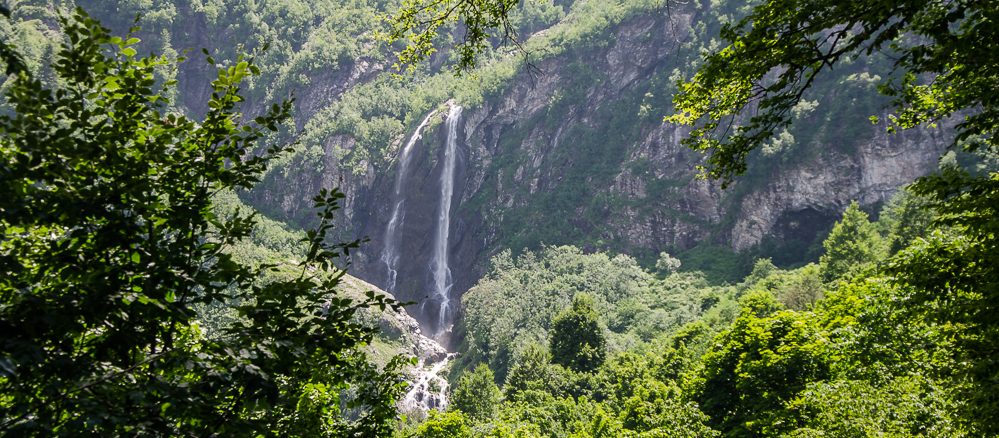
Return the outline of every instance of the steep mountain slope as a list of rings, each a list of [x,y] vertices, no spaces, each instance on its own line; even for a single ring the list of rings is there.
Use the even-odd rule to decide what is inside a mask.
[[[689,70],[692,55],[708,43],[724,12],[701,6],[669,11],[638,8],[617,15],[619,21],[605,25],[516,73],[475,100],[460,94],[470,86],[460,84],[436,97],[467,106],[459,122],[460,140],[449,241],[455,294],[467,289],[480,277],[487,258],[502,249],[536,248],[542,244],[567,244],[625,252],[650,262],[661,251],[679,252],[720,246],[742,251],[755,249],[794,265],[815,257],[815,238],[824,234],[851,199],[873,209],[901,186],[932,169],[947,139],[938,131],[913,131],[890,136],[867,120],[885,104],[868,84],[885,63],[880,60],[860,60],[824,80],[799,108],[797,124],[755,158],[752,172],[727,190],[695,177],[702,158],[680,145],[685,128],[663,124],[660,116],[669,113],[674,80]],[[388,157],[363,160],[361,169],[343,163],[359,147],[358,134],[340,133],[324,137],[321,156],[314,158],[323,171],[309,172],[310,160],[295,158],[290,166],[276,172],[250,199],[265,210],[291,221],[300,220],[306,198],[301,194],[324,185],[341,184],[350,196],[344,216],[356,234],[371,237],[358,260],[359,275],[384,286],[392,275],[381,261],[393,204],[406,201],[395,293],[407,300],[432,301],[431,255],[435,237],[442,165],[445,161],[447,111],[441,107],[404,115],[410,129],[387,150]],[[393,198],[399,166],[394,156],[412,141],[412,160],[404,174],[402,199]],[[446,328],[433,317],[436,307],[431,305],[416,314],[433,332]],[[572,12],[550,31],[574,24]],[[429,124],[417,132],[416,122],[433,112]],[[484,78],[490,77],[495,65],[484,68]],[[576,14],[594,13],[577,8]]]
[[[445,297],[453,301],[480,277],[490,256],[506,248],[516,251],[559,243],[627,253],[650,265],[661,250],[680,254],[688,266],[711,270],[729,249],[773,256],[781,264],[797,264],[817,256],[815,242],[853,198],[872,210],[898,188],[932,169],[947,140],[939,131],[923,130],[890,135],[867,120],[886,105],[870,84],[888,69],[885,59],[855,59],[821,80],[795,111],[796,124],[753,158],[752,171],[727,190],[695,177],[702,158],[680,145],[685,129],[661,123],[670,110],[676,80],[690,73],[697,54],[718,44],[713,40],[721,24],[740,14],[741,1],[701,2],[663,8],[660,1],[609,2],[588,0],[525,6],[518,19],[531,55],[528,66],[518,53],[490,55],[476,75],[457,78],[447,71],[446,52],[412,77],[400,80],[383,73],[389,63],[388,48],[377,46],[372,36],[378,12],[392,9],[394,2],[300,0],[262,4],[228,0],[191,2],[78,2],[123,33],[136,12],[143,13],[143,50],[176,54],[187,48],[209,47],[220,63],[269,44],[271,48],[255,55],[264,75],[248,86],[248,115],[291,93],[297,96],[295,122],[275,141],[298,140],[297,152],[276,166],[256,190],[241,197],[272,218],[303,227],[312,222],[311,197],[322,187],[340,186],[347,195],[340,217],[340,238],[370,237],[354,261],[354,274],[420,305],[411,309],[429,333],[443,332],[456,315],[455,306],[440,321],[440,286],[434,275],[434,249],[443,243],[451,281],[444,281]],[[199,112],[213,69],[193,56],[178,72],[164,72],[164,78],[180,76],[179,100],[185,110]],[[442,209],[442,174],[452,161],[451,204]],[[21,8],[23,19],[52,20],[52,7]],[[401,177],[401,155],[408,144],[411,156]],[[455,128],[453,148],[447,148],[449,124]],[[457,105],[464,109],[454,120],[446,116]],[[441,212],[447,213],[447,226],[441,232]],[[395,215],[400,218],[394,232],[389,225]],[[400,243],[391,252],[388,235]],[[387,251],[398,263],[385,264]]]

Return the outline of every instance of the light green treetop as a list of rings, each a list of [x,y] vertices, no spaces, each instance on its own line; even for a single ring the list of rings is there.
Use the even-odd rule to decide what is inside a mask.
[[[823,280],[829,282],[846,277],[883,260],[888,255],[883,241],[874,224],[870,222],[866,213],[862,211],[857,203],[853,201],[844,212],[842,219],[835,224],[827,239],[823,243],[826,252],[820,257],[820,266]]]

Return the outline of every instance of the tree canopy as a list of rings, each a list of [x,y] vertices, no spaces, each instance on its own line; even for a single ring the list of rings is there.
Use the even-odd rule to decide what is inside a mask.
[[[995,334],[999,329],[999,271],[994,260],[999,260],[997,206],[999,202],[999,144],[995,136],[999,114],[999,55],[994,18],[999,11],[995,3],[966,1],[950,2],[887,1],[855,2],[836,0],[767,1],[752,8],[744,18],[724,26],[720,34],[727,44],[707,57],[690,80],[682,84],[674,100],[678,112],[665,120],[696,127],[685,143],[708,154],[707,175],[727,183],[745,170],[751,153],[792,121],[791,112],[818,76],[851,58],[881,54],[893,60],[894,74],[883,79],[878,90],[894,99],[893,113],[888,116],[889,129],[954,125],[954,148],[976,156],[973,168],[946,163],[941,172],[919,179],[910,190],[926,199],[924,208],[936,210],[938,231],[924,239],[918,238],[894,259],[889,270],[893,280],[913,293],[900,312],[924,313],[940,324],[966,326],[959,355],[971,366],[950,369],[974,382],[965,395],[970,397],[969,416],[987,434],[995,434],[997,376],[993,363],[999,348]]]
[[[321,225],[305,237],[308,252],[291,278],[271,276],[276,266],[237,263],[229,252],[254,230],[253,214],[220,211],[213,205],[216,193],[250,187],[270,161],[286,150],[285,146],[262,146],[268,132],[276,130],[288,114],[290,102],[280,103],[250,122],[239,112],[241,83],[258,71],[248,59],[237,59],[218,70],[204,119],[193,120],[172,110],[166,91],[176,84],[157,82],[154,69],[170,64],[164,56],[137,57],[136,37],[116,37],[80,9],[60,19],[64,43],[50,64],[56,80],[43,80],[10,61],[18,47],[4,40],[3,48],[9,74],[0,126],[0,329],[0,433],[15,435],[253,435],[261,433],[295,436],[385,435],[396,417],[394,401],[401,387],[396,362],[379,371],[358,348],[370,340],[373,332],[353,317],[360,308],[394,306],[395,302],[371,293],[361,303],[337,295],[336,289],[343,272],[333,264],[357,245],[325,242],[341,194],[334,190],[316,196]],[[211,337],[201,330],[199,309],[233,305],[236,317]]]
[[[494,373],[486,364],[481,363],[473,371],[462,376],[455,387],[451,395],[451,403],[449,407],[459,410],[474,419],[485,420],[495,415],[501,398],[501,393],[494,381]]]
[[[665,119],[669,122],[696,125],[686,144],[709,154],[707,174],[726,183],[746,169],[748,155],[792,122],[792,111],[818,76],[846,60],[882,52],[894,59],[895,76],[885,78],[879,89],[895,99],[895,114],[888,116],[892,127],[907,128],[946,121],[949,116],[958,115],[956,142],[975,140],[964,144],[971,150],[983,144],[996,148],[994,137],[999,107],[994,98],[999,62],[996,53],[996,29],[989,24],[996,13],[995,5],[985,2],[953,2],[887,1],[853,2],[838,0],[784,0],[760,3],[738,21],[724,25],[720,36],[729,44],[706,57],[691,79],[683,84],[674,99],[678,113]]]
[[[592,371],[602,364],[606,356],[606,341],[603,326],[601,328],[591,295],[579,294],[574,297],[571,306],[560,313],[552,320],[552,328],[550,346],[553,362],[576,371]]]
[[[868,218],[867,214],[860,210],[859,204],[853,202],[848,207],[841,220],[837,222],[823,244],[825,252],[820,259],[820,266],[824,280],[828,282],[856,273],[865,267],[869,267],[883,260],[887,255],[887,251],[880,235]]]

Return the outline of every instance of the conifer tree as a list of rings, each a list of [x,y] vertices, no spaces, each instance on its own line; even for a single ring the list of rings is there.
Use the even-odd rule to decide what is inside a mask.
[[[471,373],[467,373],[461,377],[452,395],[451,402],[452,407],[463,412],[471,419],[480,421],[487,420],[496,414],[500,401],[501,393],[494,381],[494,374],[487,364],[481,363]]]
[[[876,263],[881,260],[887,255],[883,241],[874,224],[870,222],[867,214],[861,210],[858,203],[852,202],[844,213],[842,219],[835,224],[827,239],[823,243],[826,252],[820,257],[820,264],[823,280],[829,282],[846,277],[859,271],[865,267]]]

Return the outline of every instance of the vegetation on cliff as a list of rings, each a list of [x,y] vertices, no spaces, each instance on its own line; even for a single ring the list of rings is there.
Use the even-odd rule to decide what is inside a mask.
[[[964,166],[944,162],[939,173],[920,179],[910,190],[919,199],[921,215],[888,218],[881,228],[899,230],[898,223],[934,214],[937,219],[917,236],[882,236],[853,205],[826,241],[819,267],[824,298],[800,311],[786,310],[770,292],[758,291],[741,296],[739,314],[687,368],[672,369],[680,378],[638,380],[641,389],[666,381],[679,387],[671,399],[688,402],[708,418],[703,422],[681,426],[684,431],[704,424],[730,436],[897,435],[994,435],[996,339],[996,274],[996,158],[994,87],[997,65],[994,34],[986,24],[995,12],[991,5],[961,2],[953,4],[880,2],[852,3],[833,0],[762,2],[749,7],[743,18],[722,21],[720,34],[726,43],[706,52],[705,61],[674,98],[678,112],[665,120],[695,126],[686,144],[709,154],[706,174],[727,184],[746,171],[753,153],[768,155],[793,139],[787,130],[820,74],[857,57],[883,51],[893,53],[895,77],[871,77],[881,92],[895,98],[895,113],[888,116],[890,130],[949,123],[948,118],[957,114],[955,146],[972,155]],[[635,423],[627,403],[610,404],[611,420],[596,415],[590,425],[569,417],[561,418],[561,431],[537,430],[544,435],[680,434],[679,430],[659,428],[626,429]],[[579,405],[613,399],[586,385],[587,378],[567,370],[568,391],[546,391],[553,399],[548,412],[560,412],[557,401]],[[892,403],[870,395],[873,388],[890,388],[893,397],[918,403]],[[503,414],[484,429],[507,432]],[[657,418],[682,418],[672,411],[659,411]]]
[[[605,30],[660,2],[456,0],[254,2],[206,0],[180,5],[169,1],[91,2],[117,29],[133,24],[122,11],[145,13],[147,43],[164,56],[140,56],[135,36],[115,37],[81,10],[68,15],[46,2],[23,1],[3,23],[0,53],[7,76],[0,125],[0,396],[0,431],[13,435],[82,435],[494,436],[614,437],[621,436],[995,436],[999,409],[999,241],[999,145],[995,138],[997,57],[993,5],[979,2],[844,2],[840,0],[725,1],[685,5],[701,18],[677,49],[679,66],[596,111],[614,122],[603,138],[584,126],[568,134],[582,159],[553,190],[507,212],[497,240],[512,247],[493,256],[488,272],[464,297],[450,409],[398,422],[401,357],[375,365],[363,351],[375,336],[368,311],[399,305],[373,292],[359,299],[342,293],[343,260],[357,245],[326,243],[341,194],[334,190],[316,196],[319,228],[302,236],[273,221],[258,221],[238,198],[263,178],[265,191],[284,173],[321,162],[332,136],[350,136],[356,148],[331,152],[354,173],[387,166],[397,141],[422,114],[449,98],[474,107],[507,88],[529,63],[494,48],[492,27],[522,42],[534,60],[609,44]],[[708,154],[705,175],[730,183],[744,173],[752,181],[814,152],[803,144],[828,144],[832,135],[847,155],[864,109],[885,102],[894,101],[888,129],[953,127],[956,140],[937,171],[902,191],[872,218],[853,203],[812,253],[817,261],[782,270],[770,259],[719,251],[710,241],[686,253],[610,254],[616,238],[574,226],[617,208],[640,208],[587,185],[611,180],[615,162],[606,139],[637,139],[641,121],[675,103],[667,122],[693,126],[687,144]],[[310,119],[286,124],[293,104],[263,105],[322,75],[324,68],[349,64],[370,77],[307,109]],[[176,41],[190,36],[184,13],[247,43],[206,52],[207,66],[178,70]],[[568,69],[578,81],[558,89],[546,109],[581,108],[605,73],[574,62]],[[423,60],[436,66],[415,65],[407,85],[380,71],[393,61],[376,39],[411,37],[400,64]],[[180,92],[175,80],[201,68],[211,73],[208,91]],[[435,73],[442,64],[468,72],[475,60],[484,60],[476,75],[457,79]],[[488,164],[502,182],[518,170],[513,158]],[[662,180],[646,189],[661,194],[690,180]],[[843,86],[830,106],[809,98]],[[832,66],[845,67],[838,80],[820,80]],[[381,13],[399,7],[396,22],[380,20]],[[300,134],[299,146],[272,146]],[[637,173],[649,164],[637,161],[626,166]],[[548,111],[528,124],[550,123]],[[847,126],[839,134],[815,126]]]
[[[979,342],[975,327],[927,317],[939,311],[940,303],[929,303],[893,273],[949,226],[936,226],[909,237],[910,248],[875,260],[853,256],[849,248],[902,238],[898,232],[913,224],[898,206],[916,202],[916,194],[904,192],[880,213],[881,221],[869,223],[866,214],[851,207],[825,242],[827,254],[819,264],[783,271],[762,258],[743,281],[729,286],[710,286],[689,273],[666,273],[661,278],[642,271],[626,258],[584,253],[570,247],[550,248],[539,254],[528,253],[515,261],[505,257],[495,258],[491,273],[466,295],[464,363],[455,370],[463,382],[494,375],[504,397],[497,407],[487,410],[463,404],[452,405],[454,415],[429,417],[419,430],[399,433],[405,436],[429,436],[420,431],[454,428],[458,436],[563,436],[567,437],[658,436],[982,436],[989,425],[979,417],[978,397],[989,397],[987,389],[966,378],[976,367],[965,360],[971,342]],[[564,321],[594,319],[607,343],[607,357],[582,368],[573,360],[580,348],[565,353],[565,345],[582,345],[591,335],[565,337]],[[645,332],[649,337],[634,336],[640,327],[657,320],[665,323]],[[579,281],[583,278],[608,279],[606,283]],[[480,381],[474,386],[488,391],[489,384]],[[539,295],[551,298],[551,311]]]

